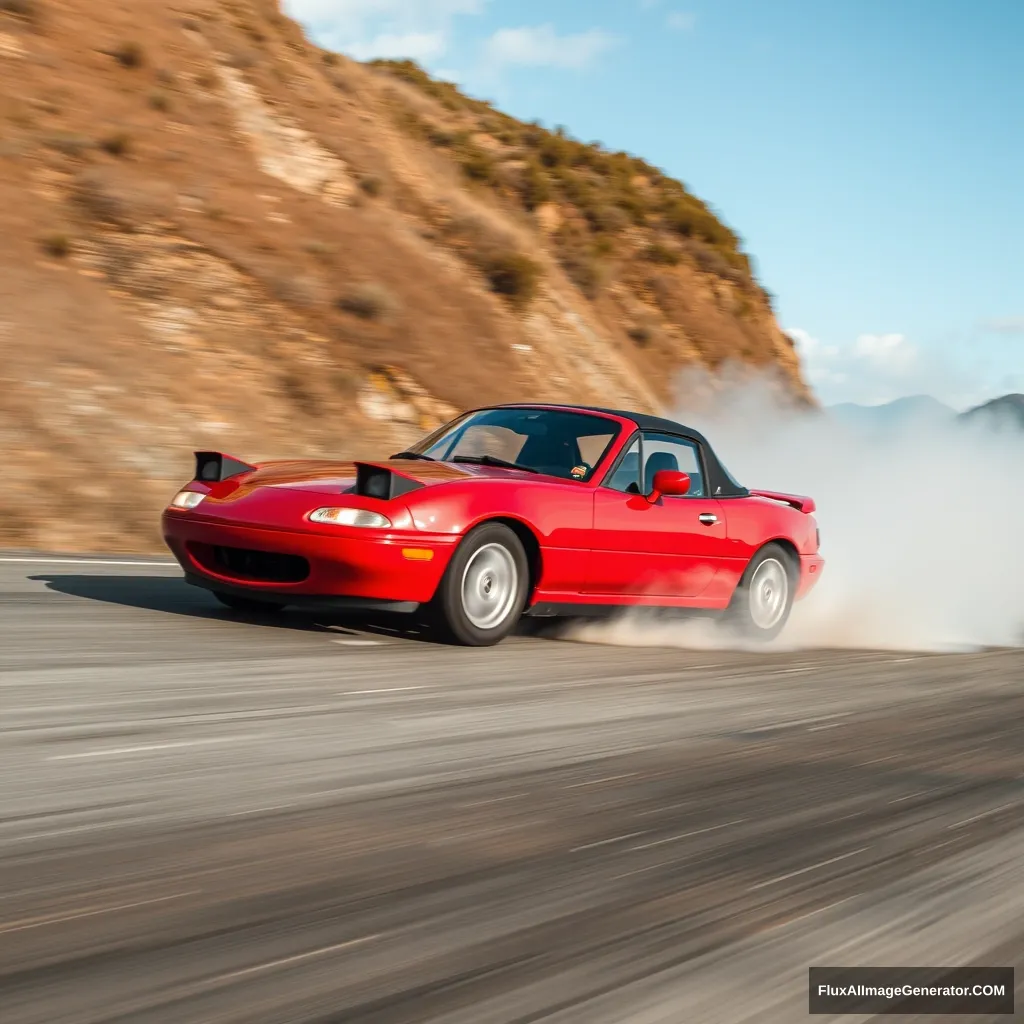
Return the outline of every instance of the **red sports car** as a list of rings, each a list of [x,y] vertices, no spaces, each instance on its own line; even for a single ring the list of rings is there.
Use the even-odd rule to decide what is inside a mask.
[[[794,603],[811,589],[823,570],[812,498],[748,489],[735,482],[701,433],[665,418],[600,408],[517,403],[471,410],[407,449],[380,461],[276,461],[253,465],[217,452],[197,452],[195,477],[162,514],[163,535],[190,583],[206,588],[231,609],[264,612],[288,606],[419,613],[449,641],[478,647],[498,643],[523,617],[581,616],[632,606],[695,609],[719,613],[750,637],[769,639],[780,633]]]

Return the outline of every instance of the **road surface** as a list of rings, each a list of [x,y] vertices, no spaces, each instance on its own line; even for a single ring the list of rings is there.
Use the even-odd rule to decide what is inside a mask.
[[[264,1024],[682,1024],[686,1022],[789,1022],[806,1017],[809,964],[1024,964],[1024,650],[955,655],[827,651],[757,653],[616,647],[521,637],[489,650],[454,649],[379,627],[362,631],[299,613],[257,623],[234,617],[165,564],[26,558],[0,560],[0,1000],[3,1024]]]

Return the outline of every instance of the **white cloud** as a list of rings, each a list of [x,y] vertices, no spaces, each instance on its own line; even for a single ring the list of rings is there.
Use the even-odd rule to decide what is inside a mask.
[[[1010,317],[995,318],[984,321],[980,325],[983,330],[990,332],[1004,334],[1017,334],[1024,335],[1024,316],[1008,316]]]
[[[882,404],[902,397],[927,394],[956,409],[966,409],[1001,394],[1024,389],[1024,374],[1015,371],[1007,373],[1007,365],[1015,365],[1012,354],[964,340],[952,346],[917,346],[900,333],[864,334],[845,344],[827,344],[802,329],[791,329],[786,332],[793,339],[808,384],[825,406],[848,401],[864,405]]]
[[[919,351],[901,334],[892,333],[881,335],[864,334],[858,337],[853,346],[853,356],[855,360],[861,360],[879,373],[891,376],[904,375],[914,370],[919,358]]]
[[[861,335],[848,345],[827,344],[800,329],[792,329],[787,332],[794,341],[808,382],[826,404],[843,401],[871,404],[886,402],[905,395],[930,390],[940,381],[939,369],[923,356],[919,348],[899,333]]]
[[[693,30],[696,24],[696,16],[693,12],[679,11],[673,11],[668,14],[666,22],[669,28],[678,31],[688,32]]]
[[[485,42],[485,60],[493,66],[520,66],[549,67],[578,70],[588,67],[598,57],[616,45],[616,38],[600,28],[573,34],[559,35],[551,24],[541,26],[500,29]]]
[[[429,60],[444,54],[448,48],[452,26],[456,18],[481,14],[487,0],[284,0],[288,13],[304,25],[319,44],[363,60],[379,57]]]

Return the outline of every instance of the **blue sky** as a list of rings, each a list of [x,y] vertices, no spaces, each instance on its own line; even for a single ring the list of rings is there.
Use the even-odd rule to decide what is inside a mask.
[[[287,0],[287,6],[320,43],[358,57],[407,56],[518,117],[565,125],[573,136],[635,153],[684,181],[740,233],[766,287],[776,295],[780,321],[798,340],[809,378],[822,400],[875,402],[926,391],[959,408],[1024,386],[1024,0],[558,0]]]

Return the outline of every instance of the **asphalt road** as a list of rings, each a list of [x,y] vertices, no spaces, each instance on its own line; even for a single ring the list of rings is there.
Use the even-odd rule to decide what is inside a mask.
[[[313,1022],[323,1024],[674,1024],[794,1021],[806,1017],[808,965],[1009,964],[1024,968],[1024,650],[949,655],[827,651],[757,653],[614,647],[521,637],[489,650],[451,649],[379,628],[362,631],[297,614],[262,623],[240,620],[160,565],[1,560],[0,572],[0,1019],[5,1024]]]

